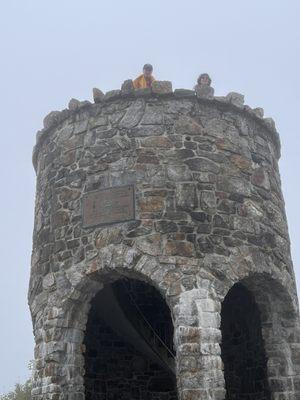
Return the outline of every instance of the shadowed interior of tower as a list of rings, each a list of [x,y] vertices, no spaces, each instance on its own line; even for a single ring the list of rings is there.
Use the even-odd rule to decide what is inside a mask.
[[[177,399],[176,389],[175,366],[173,342],[173,325],[169,308],[160,294],[153,286],[137,280],[121,279],[113,283],[106,285],[93,299],[89,315],[84,343],[86,347],[85,356],[85,394],[87,400],[102,399],[156,399],[173,400]]]
[[[244,400],[270,400],[270,393],[267,378],[267,360],[264,347],[264,342],[262,337],[260,313],[253,295],[241,284],[235,284],[226,296],[222,305],[221,317],[222,343],[221,347],[222,351],[222,358],[224,365],[224,372],[226,387],[226,400],[231,400],[235,399]]]

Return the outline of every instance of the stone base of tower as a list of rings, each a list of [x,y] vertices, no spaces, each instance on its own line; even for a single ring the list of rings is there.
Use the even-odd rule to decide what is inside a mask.
[[[68,277],[75,277],[69,281],[61,275],[59,284],[62,298],[56,295],[43,311],[43,328],[36,332],[36,357],[37,363],[33,399],[85,399],[86,394],[95,390],[101,398],[126,398],[126,390],[137,398],[152,386],[153,392],[147,394],[149,399],[172,399],[176,396],[181,399],[212,399],[235,398],[226,396],[226,390],[242,399],[294,399],[297,382],[298,348],[298,319],[292,300],[280,282],[280,277],[269,276],[267,259],[255,252],[245,252],[232,257],[229,262],[225,256],[210,256],[206,258],[204,268],[201,260],[179,257],[159,257],[149,256],[123,245],[116,245],[103,248],[95,260],[78,264],[69,270]],[[173,318],[177,394],[174,395],[167,371],[123,341],[104,324],[96,325],[95,332],[86,323],[91,315],[90,302],[105,286],[124,279],[141,281],[157,290],[168,305]],[[236,294],[236,313],[220,312],[230,290],[237,284],[252,297],[249,304]],[[93,369],[107,368],[105,377],[110,383],[113,378],[124,377],[118,392],[116,386],[109,396],[106,390],[108,383],[94,378]],[[230,360],[237,356],[236,349],[243,359],[237,360],[245,371],[235,369],[236,377],[229,376],[227,383],[224,379],[224,371],[231,368]],[[216,262],[221,268],[230,267],[233,275],[225,280],[215,273]],[[101,368],[101,363],[108,361],[109,347],[114,357]],[[93,336],[94,343],[87,349],[88,335]],[[156,391],[155,385],[167,385],[166,390]],[[139,372],[152,366],[153,370],[139,376]],[[241,263],[241,254],[248,262]],[[241,268],[246,278],[240,278]],[[139,387],[139,378],[144,383]],[[259,259],[259,265],[254,263]],[[125,373],[126,362],[128,368]]]

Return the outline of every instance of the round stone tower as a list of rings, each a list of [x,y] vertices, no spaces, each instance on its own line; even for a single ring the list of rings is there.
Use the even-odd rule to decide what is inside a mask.
[[[264,118],[262,109],[253,109],[243,104],[243,96],[231,93],[225,97],[204,96],[189,90],[178,89],[173,92],[168,82],[156,82],[151,89],[133,91],[128,84],[103,96],[98,92],[95,104],[72,100],[66,110],[51,113],[44,119],[44,129],[38,133],[32,161],[37,173],[36,205],[29,301],[36,343],[32,398],[36,400],[113,400],[117,399],[182,400],[219,400],[223,399],[288,400],[300,399],[300,342],[299,315],[295,281],[290,253],[290,246],[279,173],[280,142],[272,120]]]

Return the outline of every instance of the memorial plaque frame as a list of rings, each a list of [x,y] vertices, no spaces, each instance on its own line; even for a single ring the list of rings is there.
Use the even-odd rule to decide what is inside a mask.
[[[135,219],[135,189],[134,185],[125,185],[121,186],[117,186],[105,188],[89,192],[84,195],[82,201],[82,224],[83,228],[89,228],[99,226],[107,226],[119,223],[130,221]]]

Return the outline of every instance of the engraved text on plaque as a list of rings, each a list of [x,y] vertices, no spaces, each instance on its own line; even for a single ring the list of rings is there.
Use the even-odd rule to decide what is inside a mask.
[[[97,225],[104,225],[131,220],[135,218],[134,195],[134,187],[132,185],[128,186],[116,187],[104,189],[86,194],[83,200],[83,227],[89,227]]]

